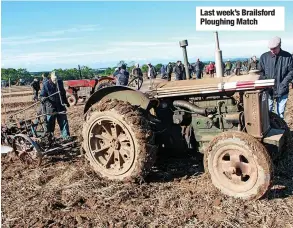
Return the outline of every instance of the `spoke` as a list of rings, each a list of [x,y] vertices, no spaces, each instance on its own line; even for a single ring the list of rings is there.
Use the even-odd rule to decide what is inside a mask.
[[[111,132],[103,125],[102,124],[103,129],[108,133],[108,135],[112,136]]]
[[[118,150],[114,150],[114,163],[119,165],[119,167],[121,167],[120,156],[120,155]]]
[[[106,161],[105,167],[109,167],[110,162],[113,161],[114,153],[114,151],[112,151],[110,155]]]
[[[121,147],[120,154],[124,161],[125,161],[130,158],[130,152],[122,148]]]
[[[110,148],[110,145],[106,145],[102,147],[99,149],[91,151],[94,153],[99,153],[105,150]]]
[[[238,153],[231,153],[230,156],[230,160],[233,166],[235,167],[237,162],[238,164],[240,161],[240,157]]]
[[[118,136],[118,130],[117,132],[118,128],[117,125],[118,127],[118,125],[114,123],[112,123],[111,128],[111,133],[112,137],[117,138]],[[113,124],[114,126],[115,127],[112,126]]]
[[[251,171],[251,166],[247,163],[242,162],[240,163],[239,164],[239,168],[241,169],[242,175],[243,176],[248,175],[250,176],[252,169]]]
[[[241,181],[241,176],[239,176],[235,174],[233,174],[232,176],[231,174],[232,181],[237,184],[239,184]]]
[[[112,140],[110,139],[104,135],[100,134],[98,135],[93,135],[93,137],[104,140],[108,141]]]
[[[129,141],[128,137],[124,134],[121,134],[118,136],[118,140],[121,142],[129,142]]]

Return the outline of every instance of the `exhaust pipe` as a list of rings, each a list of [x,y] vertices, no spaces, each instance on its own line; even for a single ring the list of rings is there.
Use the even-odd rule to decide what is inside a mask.
[[[199,114],[205,116],[207,115],[207,110],[205,108],[201,108],[193,104],[188,102],[189,101],[180,100],[176,100],[174,101],[173,102],[173,106],[176,107],[184,108],[189,110],[190,111],[194,112],[195,114]]]
[[[216,46],[215,51],[215,56],[216,72],[216,77],[220,78],[223,77],[223,66],[222,51],[220,49],[219,45],[218,32],[215,32],[215,42]]]

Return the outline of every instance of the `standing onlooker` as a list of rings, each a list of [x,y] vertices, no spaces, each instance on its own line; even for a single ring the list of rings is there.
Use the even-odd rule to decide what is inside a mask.
[[[33,82],[30,84],[33,89],[33,95],[34,93],[33,99],[34,101],[38,101],[38,93],[40,89],[40,83],[37,78],[34,78]]]
[[[116,85],[128,86],[126,85],[128,85],[129,77],[129,73],[126,69],[126,65],[124,63],[123,65],[122,63],[121,68],[119,72],[116,76],[117,80],[116,78]]]
[[[141,68],[140,68],[138,63],[136,63],[134,68],[132,70],[132,75],[133,75],[137,77],[143,77],[143,74]]]
[[[214,77],[215,67],[214,63],[212,62],[211,61],[208,67],[209,73],[211,78],[212,77],[213,78]]]
[[[119,67],[115,68],[115,69],[113,73],[113,76],[116,77],[119,73],[119,72],[121,69],[122,68]]]
[[[275,113],[284,119],[284,115],[287,99],[288,101],[289,86],[289,82],[293,81],[293,59],[291,54],[281,49],[281,38],[275,37],[270,40],[268,45],[269,51],[261,55],[260,59],[260,63],[261,79],[275,79],[275,83],[273,88],[269,90],[269,110],[272,112],[273,108],[274,100],[276,103],[276,108]]]
[[[148,68],[148,78],[151,79],[155,79],[157,75],[157,73],[155,67],[150,63],[147,64]]]
[[[163,79],[164,79],[166,74],[166,70],[164,65],[162,65],[160,69],[161,77]]]
[[[252,70],[256,70],[259,69],[259,65],[258,67],[259,63],[259,62],[256,57],[257,56],[253,56],[251,61],[248,66],[248,71]]]
[[[178,60],[174,68],[175,78],[175,80],[183,80],[183,70],[182,66],[181,61]]]
[[[173,67],[171,62],[169,62],[167,66],[167,73],[168,81],[171,81],[171,76],[173,71]]]
[[[231,63],[229,59],[228,60],[225,64],[225,71],[227,75],[227,76],[231,75],[232,64]]]
[[[186,75],[185,66],[180,60],[180,64],[182,71],[182,80],[186,80]]]
[[[239,76],[240,75],[240,71],[242,64],[240,60],[239,59],[236,63],[236,75]]]
[[[192,79],[193,69],[192,63],[191,65],[188,61],[188,67],[189,75],[189,79]]]
[[[201,59],[197,59],[196,63],[194,64],[194,68],[196,75],[196,79],[201,79],[202,77],[203,71],[202,73],[203,69],[203,63],[199,60]]]

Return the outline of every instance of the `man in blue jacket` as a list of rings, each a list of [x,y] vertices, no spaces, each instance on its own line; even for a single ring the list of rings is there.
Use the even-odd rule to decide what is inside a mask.
[[[273,88],[269,90],[269,108],[272,112],[275,100],[276,104],[276,108],[275,112],[282,118],[284,118],[284,114],[286,105],[288,98],[289,88],[289,84],[293,79],[293,59],[291,54],[281,49],[281,38],[275,37],[270,40],[268,45],[269,51],[261,55],[260,59],[260,63],[259,65],[261,73],[261,79],[275,79],[275,84]]]
[[[126,86],[128,85],[129,77],[129,73],[126,69],[126,65],[124,63],[123,65],[122,63],[121,68],[116,76],[117,80],[116,78],[116,85]]]
[[[67,118],[65,104],[68,108],[70,106],[66,98],[66,92],[64,88],[63,81],[56,76],[55,72],[51,72],[51,78],[46,80],[43,85],[40,95],[42,102],[44,102],[46,107],[47,121],[47,132],[54,136],[55,125],[56,119],[60,128],[61,134],[64,139],[69,139],[70,134],[69,129],[68,119]],[[47,97],[59,91],[61,92],[47,98]]]

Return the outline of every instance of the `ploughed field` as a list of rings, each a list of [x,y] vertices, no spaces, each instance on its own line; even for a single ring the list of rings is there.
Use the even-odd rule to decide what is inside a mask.
[[[160,157],[150,174],[143,183],[138,184],[128,183],[123,184],[111,183],[102,180],[97,176],[84,158],[75,156],[70,159],[64,155],[55,156],[45,159],[42,166],[36,169],[26,168],[15,157],[8,155],[1,155],[2,187],[1,199],[2,221],[2,227],[147,227],[157,227],[161,226],[172,227],[293,227],[293,154],[293,150],[290,158],[279,165],[275,175],[273,187],[263,199],[255,202],[246,202],[224,196],[212,185],[203,169],[201,158],[194,154],[169,157],[164,156]],[[5,104],[1,106],[2,123],[5,117],[4,109],[10,114],[27,106],[32,102],[32,94],[29,94],[30,88],[23,88],[22,92],[14,89],[10,97],[3,92]],[[71,133],[75,135],[80,133],[83,121],[82,119],[83,105],[79,105],[68,109],[68,115]],[[291,90],[287,107],[286,120],[293,131],[293,90]],[[36,111],[32,108],[27,115],[31,115]]]

